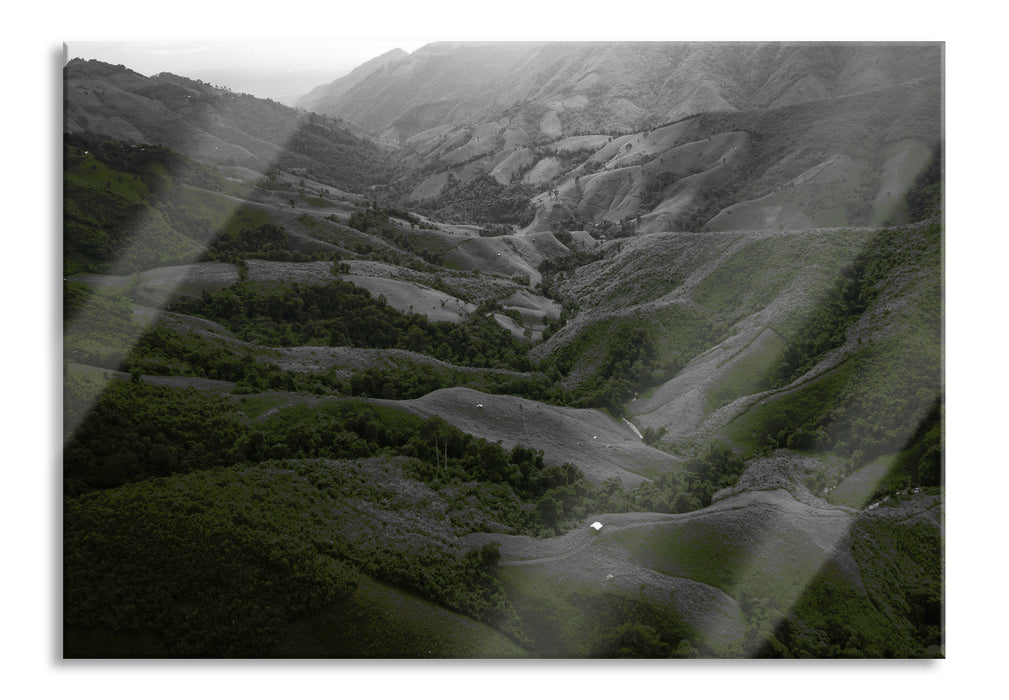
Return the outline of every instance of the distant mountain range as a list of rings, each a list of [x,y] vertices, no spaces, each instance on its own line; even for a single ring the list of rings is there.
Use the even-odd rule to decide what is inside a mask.
[[[347,74],[325,85],[320,85],[296,100],[295,106],[303,108],[309,111],[326,114],[336,106],[343,95],[369,77],[372,73],[389,64],[409,56],[409,54],[401,49],[394,49],[364,63]]]
[[[348,121],[384,140],[399,143],[407,175],[397,183],[397,195],[435,215],[454,217],[471,189],[494,190],[481,180],[493,178],[500,198],[530,197],[532,214],[514,217],[528,231],[544,231],[556,226],[583,229],[596,224],[636,231],[775,228],[893,223],[909,220],[906,198],[940,150],[943,56],[941,44],[795,43],[437,43],[405,56],[391,52],[328,86],[317,88],[299,104]]]
[[[434,43],[408,55],[391,51],[327,86],[318,87],[298,102],[299,106],[347,120],[375,133],[404,140],[427,129],[452,123],[479,122],[516,107],[542,112],[541,131],[547,136],[568,136],[586,132],[636,131],[697,113],[769,109],[883,89],[937,76],[941,72],[942,52],[939,44],[793,43]]]
[[[125,68],[77,60],[66,66],[65,131],[92,131],[111,138],[159,143],[192,156],[264,171],[272,167],[296,169],[348,191],[374,193],[440,218],[475,223],[501,223],[528,231],[601,228],[635,232],[772,228],[900,223],[914,218],[907,202],[940,153],[943,56],[941,44],[667,43],[435,43],[409,54],[397,49],[370,60],[348,74],[301,97],[297,110],[167,73],[147,78]]]

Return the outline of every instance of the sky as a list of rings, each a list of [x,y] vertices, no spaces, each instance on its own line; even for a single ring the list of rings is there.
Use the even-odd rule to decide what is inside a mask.
[[[168,72],[226,87],[290,105],[314,87],[333,81],[370,59],[396,48],[411,52],[430,42],[414,38],[329,41],[325,40],[252,40],[244,39],[177,41],[65,41],[67,61],[74,58],[94,59],[113,64],[120,64],[146,76]]]

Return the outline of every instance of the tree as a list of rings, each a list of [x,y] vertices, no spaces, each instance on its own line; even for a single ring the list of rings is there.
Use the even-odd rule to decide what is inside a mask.
[[[420,328],[417,324],[413,324],[407,329],[406,336],[406,343],[409,349],[419,353],[423,353],[427,342],[427,335],[424,330]]]
[[[500,547],[499,543],[495,542],[482,545],[479,549],[469,551],[465,556],[466,562],[483,572],[488,573],[497,565],[501,558]]]
[[[672,507],[675,513],[680,513],[689,512],[693,510],[691,502],[691,497],[685,492],[679,492],[673,500]]]
[[[553,496],[548,494],[542,497],[537,504],[537,509],[541,519],[544,524],[551,529],[555,529],[560,521],[561,514],[561,510],[557,501]]]

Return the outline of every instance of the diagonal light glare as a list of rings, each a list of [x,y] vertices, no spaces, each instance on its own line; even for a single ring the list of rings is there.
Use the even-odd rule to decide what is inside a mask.
[[[848,545],[851,529],[857,519],[876,517],[870,499],[888,473],[888,469],[871,470],[866,466],[847,479],[861,478],[858,490],[862,495],[849,507],[832,505],[815,494],[801,501],[789,496],[780,499],[771,490],[782,489],[796,492],[788,477],[767,480],[762,484],[746,482],[750,470],[758,469],[770,459],[752,461],[748,472],[741,479],[737,489],[765,490],[764,496],[753,502],[751,508],[763,509],[768,520],[779,524],[765,529],[743,553],[733,577],[733,585],[745,588],[750,596],[760,596],[754,582],[767,580],[769,571],[782,570],[783,553],[808,536],[813,545],[794,555],[802,557],[794,569],[806,572],[804,577],[788,580],[783,575],[774,589],[774,608],[779,611],[764,620],[765,633],[777,628],[817,578],[829,571],[831,577],[843,570],[845,583],[864,592],[863,582]],[[886,359],[912,363],[929,361],[927,352],[918,353],[922,349],[942,352],[943,338],[934,336],[933,329],[918,327],[905,318],[905,324],[890,330],[903,340],[900,355]],[[883,295],[863,313],[863,317],[887,317],[892,304],[911,303],[929,294],[931,270],[913,270],[907,275],[912,281],[903,285],[903,295]],[[941,400],[943,392],[941,366],[936,366],[940,384],[937,389],[912,409],[892,440],[902,448],[908,446],[936,400]],[[839,349],[833,355],[785,387],[758,396],[770,400],[832,370],[846,360]],[[856,390],[886,381],[888,366],[878,360],[859,380]],[[733,504],[733,499],[718,501],[697,515],[722,513]],[[748,656],[755,654],[764,640],[759,637],[743,648]],[[806,523],[791,542],[786,535],[794,521]],[[860,330],[856,325],[847,333],[846,344],[858,345],[856,338]],[[718,622],[712,617],[708,626],[712,630]],[[759,404],[754,400],[750,408]]]
[[[147,329],[157,322],[159,315],[148,310],[159,309],[173,299],[181,288],[201,281],[202,273],[215,269],[227,281],[237,281],[238,275],[235,266],[224,263],[199,263],[200,257],[215,240],[217,234],[211,233],[206,243],[199,243],[186,255],[180,255],[174,265],[155,269],[139,269],[129,275],[89,274],[73,275],[70,280],[78,279],[95,288],[127,289],[142,286],[144,295],[141,306],[135,306],[132,323],[122,325],[114,335],[104,335],[97,354],[101,356],[100,372],[90,372],[90,397],[75,403],[72,409],[64,411],[64,441],[70,437],[94,405],[104,388],[116,376],[115,371]],[[277,224],[284,223],[299,214],[293,203],[281,210],[279,205],[259,204],[249,201],[249,196],[257,190],[257,184],[245,182],[240,185],[231,185],[237,189],[232,196],[214,192],[217,207],[218,231],[225,229],[228,221],[244,206],[258,207],[267,212]],[[118,253],[117,261],[109,266],[112,270],[128,261],[141,259],[155,244],[153,231],[156,214],[148,210],[132,224],[132,230],[126,237],[127,243]],[[83,358],[67,358],[66,349],[93,335],[95,321],[103,315],[98,301],[93,298],[64,324],[64,358],[77,361]],[[193,126],[192,123],[215,123],[213,106],[204,105],[202,111],[188,117],[188,122],[177,115],[170,115],[186,125],[184,134],[175,131],[175,136],[184,138],[171,149],[182,154],[219,138]],[[276,145],[263,145],[278,154],[283,154],[297,137],[303,117],[291,118]],[[262,168],[263,173],[272,171],[279,156]],[[200,189],[188,184],[177,184],[180,188]],[[184,171],[176,180],[186,180]],[[256,137],[245,135],[246,140],[253,141]],[[265,193],[265,200],[273,195]]]

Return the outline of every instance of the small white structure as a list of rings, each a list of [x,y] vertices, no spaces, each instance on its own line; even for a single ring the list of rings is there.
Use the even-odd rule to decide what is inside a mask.
[[[601,530],[603,526],[601,522],[595,521],[597,522],[593,522],[590,526],[593,530],[597,532]]]

